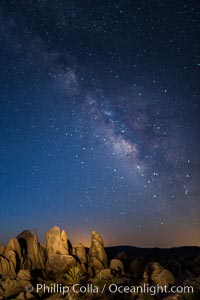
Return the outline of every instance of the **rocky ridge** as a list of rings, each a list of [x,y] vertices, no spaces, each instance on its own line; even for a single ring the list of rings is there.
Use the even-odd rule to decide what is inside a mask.
[[[92,231],[91,240],[91,245],[89,250],[80,243],[76,246],[72,246],[65,230],[61,230],[58,226],[55,226],[46,232],[46,245],[41,244],[38,239],[36,231],[33,233],[26,229],[16,237],[11,239],[6,246],[0,244],[0,299],[64,299],[92,299],[96,298],[101,299],[119,299],[119,294],[111,294],[107,288],[103,295],[95,295],[90,292],[75,294],[71,292],[71,288],[74,283],[81,283],[84,277],[84,285],[88,283],[99,286],[106,283],[107,287],[111,284],[115,284],[118,286],[134,286],[147,284],[156,286],[157,285],[170,287],[174,285],[190,285],[194,287],[195,291],[194,295],[184,295],[180,293],[171,295],[144,295],[140,293],[129,292],[128,294],[120,294],[121,299],[179,299],[186,300],[193,299],[200,300],[200,250],[189,262],[182,256],[178,257],[156,256],[149,257],[141,255],[134,256],[123,251],[113,254],[106,249],[101,235],[97,231]],[[55,284],[62,286],[69,286],[69,293],[63,296],[60,292],[56,294],[56,298],[52,291],[48,295],[41,291],[36,293],[36,284],[44,284],[48,286]]]

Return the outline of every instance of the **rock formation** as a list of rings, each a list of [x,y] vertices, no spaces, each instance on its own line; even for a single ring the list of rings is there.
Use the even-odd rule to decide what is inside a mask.
[[[16,238],[12,238],[8,243],[6,247],[5,246],[4,256],[8,258],[9,260],[10,255],[10,251],[14,251],[16,255],[16,268],[17,270],[23,267],[23,257],[21,252],[21,248],[19,243],[17,239]]]
[[[8,254],[7,252],[8,257],[0,256],[0,278],[7,279],[7,278],[11,278],[16,276],[16,256],[15,252],[10,250]]]
[[[99,233],[95,232],[97,231],[92,231],[91,248],[90,246],[89,253],[89,266],[95,270],[101,270],[107,268],[107,257],[106,253],[104,249],[104,244],[102,238]]]
[[[22,253],[22,255],[24,259],[23,264],[23,268],[30,270],[39,269],[44,269],[45,267],[45,263],[46,259],[45,250],[39,242],[37,237],[36,230],[33,234],[28,230],[26,230],[16,237],[20,245]]]
[[[82,243],[80,243],[75,247],[74,248],[74,253],[77,257],[79,259],[80,263],[87,264],[87,257],[86,250]]]
[[[58,226],[56,226],[52,228],[46,233],[46,244],[47,258],[46,269],[52,271],[56,273],[62,273],[66,272],[69,268],[75,265],[76,265],[76,261],[74,257],[71,255],[69,255],[68,242],[67,235],[66,233],[63,229],[62,232]]]
[[[58,226],[53,226],[46,234],[46,243],[47,255],[50,256],[50,255],[55,254],[67,255],[69,254],[68,243],[67,235],[64,229],[62,232]]]
[[[105,280],[109,279],[113,279],[114,277],[112,273],[112,270],[110,269],[103,269],[97,273],[97,278],[100,279]]]
[[[82,272],[86,272],[87,270],[87,266],[88,262],[87,257],[86,250],[82,243],[80,243],[75,247],[73,249],[73,254],[77,259],[80,264],[80,265]]]
[[[17,275],[17,277],[15,278],[9,278],[0,282],[0,297],[3,297],[3,299],[6,299],[12,296],[19,294],[23,292],[24,294],[25,290],[25,286],[26,288],[27,284],[30,284],[31,276],[29,271],[27,270],[21,270]],[[11,299],[17,299],[15,298],[11,297],[13,298]]]
[[[4,245],[0,244],[0,255],[3,255],[5,251],[5,247],[6,248]]]
[[[149,263],[145,269],[143,277],[145,283],[150,283],[157,284],[161,286],[167,286],[172,285],[176,282],[172,273],[166,269],[163,268],[160,264],[156,262],[151,262],[153,263]]]
[[[113,272],[113,273],[119,276],[124,275],[124,266],[122,261],[118,259],[112,259],[110,263],[110,269],[115,272]]]
[[[135,281],[140,280],[138,281],[142,280],[145,267],[145,263],[139,258],[135,257],[137,258],[134,258],[131,262],[130,267],[130,271]]]
[[[183,283],[184,286],[193,286],[195,291],[197,291],[199,294],[200,296],[200,276],[196,278],[190,278],[186,279]]]
[[[20,300],[35,299],[54,299],[63,299],[62,294],[45,294],[41,289],[36,295],[35,290],[36,282],[47,285],[56,284],[66,285],[66,272],[73,266],[80,266],[80,276],[71,279],[76,282],[81,275],[89,282],[99,285],[105,282],[108,286],[110,282],[120,285],[144,284],[165,286],[175,285],[175,280],[183,286],[194,286],[194,294],[189,294],[188,297],[197,297],[193,299],[200,299],[200,279],[199,275],[200,265],[200,248],[194,248],[191,253],[186,249],[180,249],[181,256],[173,254],[177,249],[172,251],[172,255],[166,255],[166,249],[162,256],[162,249],[158,249],[154,250],[150,249],[145,250],[148,255],[142,254],[133,246],[133,254],[130,253],[129,247],[123,251],[112,248],[107,248],[109,263],[105,251],[103,241],[99,233],[93,230],[90,249],[85,248],[81,243],[72,248],[65,231],[61,231],[59,227],[55,226],[46,233],[46,244],[42,245],[38,240],[36,232],[32,233],[28,230],[24,231],[16,238],[11,239],[6,246],[0,245],[0,299],[16,299]],[[175,299],[181,299],[182,295],[177,294],[165,294],[162,299],[170,300]],[[144,294],[139,292],[134,295],[134,299],[144,299]],[[158,294],[155,296],[146,295],[148,299],[161,299],[161,295]],[[65,299],[74,299],[74,293],[68,293]],[[126,295],[119,294],[119,299],[126,299]],[[27,284],[32,290],[25,291]],[[105,294],[109,296],[108,289]],[[159,262],[151,262],[156,259]],[[134,254],[136,250],[139,254]]]

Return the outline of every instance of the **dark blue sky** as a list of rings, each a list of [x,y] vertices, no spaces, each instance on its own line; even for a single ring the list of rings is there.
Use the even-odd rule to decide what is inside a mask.
[[[42,240],[48,228],[58,225],[67,230],[72,241],[88,243],[91,230],[96,229],[101,233],[107,245],[126,244],[140,246],[160,246],[199,245],[200,206],[199,197],[200,163],[199,78],[200,56],[200,11],[197,1],[122,1],[53,1],[41,0],[31,1],[1,1],[0,8],[1,31],[0,36],[0,88],[1,92],[0,107],[0,202],[0,212],[1,242],[5,241],[27,228],[32,230],[36,228]]]

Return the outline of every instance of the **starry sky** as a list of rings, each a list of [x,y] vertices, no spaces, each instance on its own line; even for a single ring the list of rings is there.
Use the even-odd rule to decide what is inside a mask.
[[[200,245],[199,233],[200,229],[200,119],[199,94],[200,42],[200,8],[197,1],[189,0],[174,1],[154,0],[83,0],[2,0],[0,4],[0,94],[0,213],[1,243],[25,229],[37,229],[39,237],[43,240],[46,230],[56,225],[66,229],[72,242],[89,243],[91,230],[95,229],[101,233],[106,245],[132,245],[146,247],[167,247],[185,245]]]

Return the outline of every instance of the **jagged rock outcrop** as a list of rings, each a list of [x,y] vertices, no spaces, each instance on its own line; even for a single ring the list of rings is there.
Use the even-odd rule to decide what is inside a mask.
[[[83,244],[81,243],[80,243],[75,247],[74,248],[74,255],[76,255],[79,260],[81,264],[87,264],[87,257],[86,250]]]
[[[92,231],[91,248],[90,246],[88,258],[89,262],[89,266],[95,270],[95,271],[98,270],[106,269],[108,264],[107,261],[107,256],[104,248],[104,244],[101,235],[95,231]]]
[[[155,262],[150,262],[145,269],[143,277],[145,283],[149,283],[158,284],[161,286],[167,286],[172,285],[176,282],[172,273],[166,269],[163,268],[159,263]]]
[[[16,255],[16,270],[18,270],[23,267],[23,264],[24,260],[21,252],[21,248],[19,243],[17,239],[15,238],[13,238],[9,240],[8,244],[7,244],[4,252],[4,256],[8,258],[9,260],[10,255],[10,251],[14,251]]]
[[[36,232],[32,233],[28,230],[26,230],[16,237],[20,245],[23,259],[23,265],[22,267],[29,270],[39,269],[43,269],[45,268],[45,264],[46,258],[45,250],[42,246],[38,241],[37,235]]]
[[[19,272],[17,274],[17,278],[20,280],[31,281],[32,277],[31,278],[31,274],[29,270],[22,269],[24,270],[19,270]]]
[[[87,257],[86,249],[82,243],[80,243],[75,247],[73,249],[73,254],[76,258],[77,259],[79,264],[80,264],[80,269],[81,267],[82,272],[87,272],[87,266],[88,262]]]
[[[62,230],[62,233],[58,226],[53,226],[46,234],[46,243],[47,255],[50,256],[50,255],[55,254],[67,255],[69,254],[68,243],[68,239],[65,230]]]
[[[4,255],[5,249],[6,247],[4,245],[0,244],[0,255]]]
[[[23,292],[24,293],[26,285],[29,284],[30,284],[31,276],[29,271],[27,270],[21,270],[18,274],[17,278],[7,278],[6,280],[2,280],[0,283],[0,296],[6,299],[10,297],[12,297]],[[17,298],[12,298],[15,299]]]
[[[76,259],[71,255],[69,253],[68,241],[66,232],[63,229],[62,232],[58,226],[56,226],[52,228],[46,233],[46,241],[47,261],[46,266],[47,270],[51,270],[57,273],[63,273],[73,266],[76,265]]]
[[[8,257],[0,256],[0,277],[4,279],[9,278],[15,277],[16,275],[16,255],[14,251],[11,250],[7,253]]]
[[[150,255],[135,254],[135,247],[132,255],[130,250],[118,252],[114,249],[107,248],[109,258],[116,257],[110,261],[108,270],[108,262],[102,238],[96,231],[92,232],[91,246],[89,250],[80,244],[72,248],[68,239],[65,231],[56,226],[50,229],[46,235],[46,244],[42,245],[38,241],[36,233],[33,234],[27,230],[23,232],[16,238],[10,240],[6,247],[0,245],[0,299],[16,299],[20,300],[35,299],[36,296],[39,299],[53,299],[55,295],[45,295],[42,290],[37,294],[24,291],[27,284],[43,283],[48,284],[55,283],[66,285],[66,278],[65,274],[69,268],[75,265],[80,267],[82,272],[86,272],[86,278],[89,282],[98,283],[99,279],[104,281],[113,282],[118,285],[125,284],[131,285],[134,282],[143,285],[147,284],[152,285],[169,286],[174,285],[176,277],[176,282],[182,286],[194,286],[194,293],[187,295],[200,300],[200,279],[199,275],[200,261],[199,249],[195,249],[196,254],[192,254],[187,250],[185,255],[175,255],[173,250],[173,255],[166,255],[166,250],[163,255],[161,250],[150,250]],[[177,294],[165,294],[162,299],[170,300],[179,299],[183,299],[182,295]],[[133,295],[133,299],[144,300],[144,294],[138,292]],[[148,299],[161,299],[159,295],[152,296],[148,295]],[[166,267],[164,268],[157,262],[150,262],[153,257]],[[73,300],[74,294],[68,293],[66,297]],[[126,277],[124,271],[124,267],[126,273],[132,275]],[[56,298],[64,298],[60,293]],[[80,295],[77,294],[78,300]],[[179,252],[182,253],[183,249]]]

